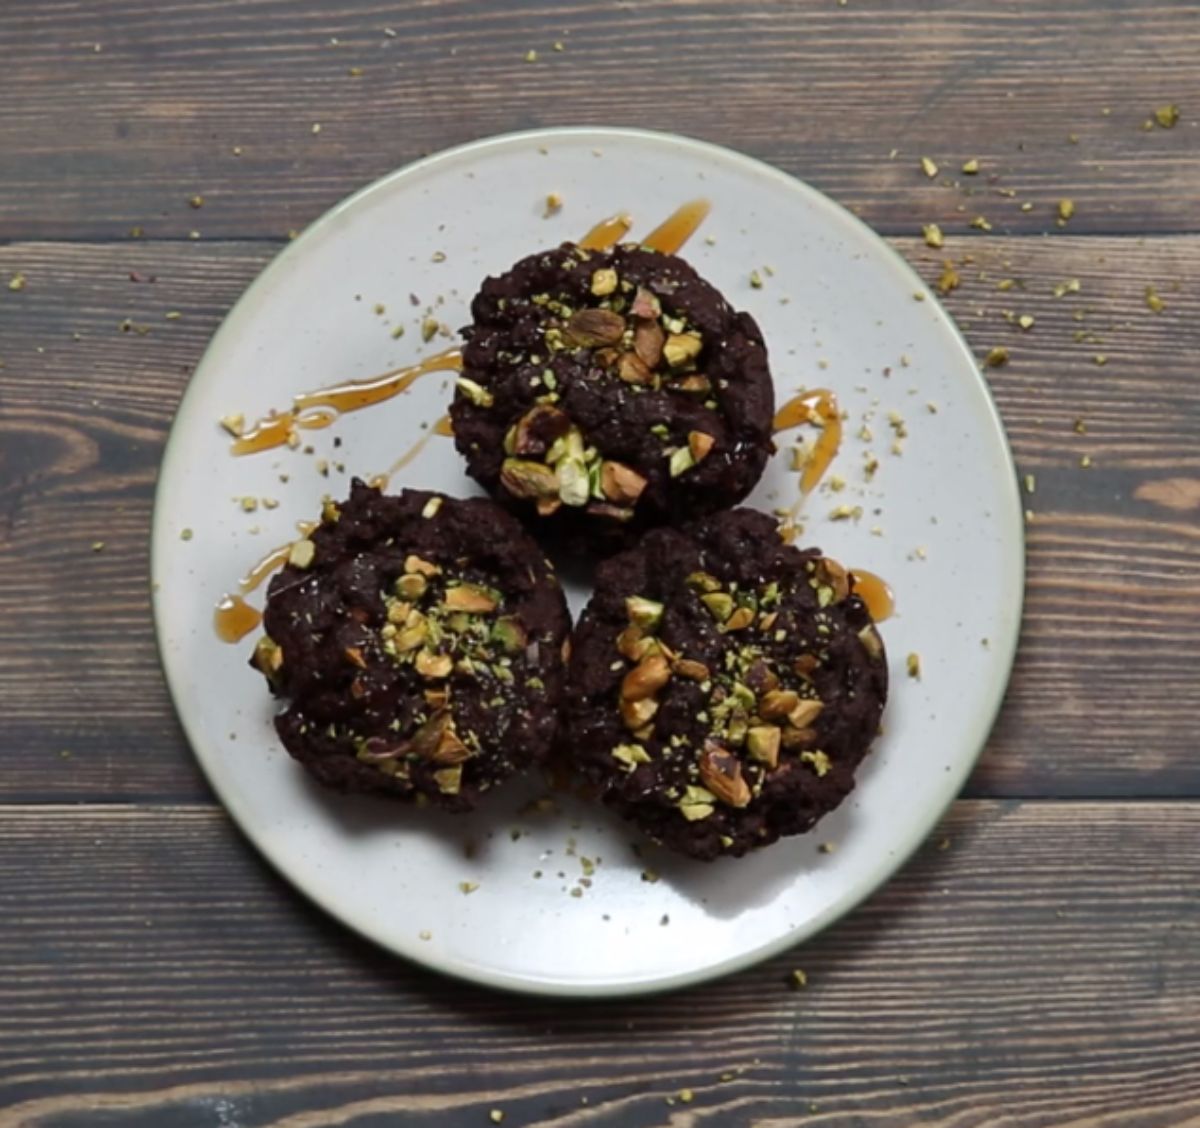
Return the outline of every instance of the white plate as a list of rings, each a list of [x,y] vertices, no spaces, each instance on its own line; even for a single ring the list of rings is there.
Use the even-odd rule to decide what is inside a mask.
[[[360,933],[413,960],[485,984],[547,994],[603,996],[677,987],[744,967],[811,935],[878,888],[930,831],[962,784],[982,747],[1004,691],[1016,643],[1023,593],[1022,521],[1011,458],[989,393],[953,323],[911,269],[859,220],[801,182],[737,153],[679,137],[612,129],[559,129],[507,136],[467,145],[404,168],[342,203],[282,252],[243,296],[214,338],[180,406],[162,466],[153,533],[154,602],[162,658],[177,708],[197,757],[228,811],[264,855],[301,891]],[[813,832],[741,860],[695,864],[634,844],[638,835],[602,810],[562,800],[558,812],[518,813],[536,790],[531,782],[500,792],[476,818],[451,818],[373,800],[336,797],[317,790],[276,741],[263,680],[246,666],[253,636],[232,647],[216,640],[212,607],[257,557],[293,536],[295,521],[314,516],[322,494],[345,494],[349,475],[381,472],[446,409],[449,379],[429,376],[403,396],[308,435],[316,456],[285,450],[234,459],[216,420],[238,410],[251,418],[288,405],[294,392],[368,376],[428,353],[417,328],[427,302],[454,329],[468,322],[468,303],[480,280],[534,249],[579,237],[601,216],[628,209],[642,235],[687,198],[711,199],[713,212],[683,253],[722,291],[759,320],[768,341],[780,402],[802,386],[831,385],[849,413],[846,440],[833,469],[848,485],[809,497],[804,542],[887,577],[897,593],[898,614],[884,626],[893,686],[882,736],[851,798]],[[436,437],[394,483],[473,494],[449,440]],[[768,509],[793,501],[798,488],[785,443],[749,503]],[[908,431],[901,456],[892,454],[888,411],[901,412]],[[279,508],[246,514],[233,498],[278,498]],[[840,503],[864,506],[861,521],[829,519]],[[882,465],[868,486],[861,471],[866,450],[876,451]],[[553,190],[565,200],[561,213],[544,218],[544,199]],[[874,411],[872,442],[856,438],[864,411]],[[320,458],[345,462],[345,473],[318,474]],[[905,675],[908,653],[920,654],[921,680]],[[766,278],[761,290],[748,284],[756,267]],[[587,591],[569,592],[577,612]],[[583,858],[596,865],[586,887]]]

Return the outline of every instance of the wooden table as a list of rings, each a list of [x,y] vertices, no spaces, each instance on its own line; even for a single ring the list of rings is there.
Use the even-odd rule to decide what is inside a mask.
[[[491,1124],[521,1125],[1200,1126],[1200,330],[1200,16],[1177,0],[804,0],[537,3],[233,0],[29,0],[0,8],[0,546],[0,1126],[292,1128]],[[351,190],[424,153],[497,131],[557,123],[617,123],[675,130],[741,148],[809,181],[880,229],[932,282],[952,260],[962,283],[945,298],[980,357],[1004,345],[1010,363],[986,370],[1024,474],[1037,476],[1028,529],[1028,599],[1020,654],[1004,712],[968,788],[928,847],[864,907],[810,944],[753,971],[666,997],[596,1006],[521,999],[447,981],[375,950],[313,909],[260,862],[212,799],[180,734],[158,670],[147,593],[147,545],[154,478],[172,413],[202,349],[235,298],[289,237]],[[1173,129],[1149,122],[1171,102],[1182,110]],[[942,227],[944,249],[925,247],[921,227]],[[784,987],[791,968],[807,971],[807,990]]]

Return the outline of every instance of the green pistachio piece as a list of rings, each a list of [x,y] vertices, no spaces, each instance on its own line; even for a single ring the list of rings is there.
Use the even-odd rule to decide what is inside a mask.
[[[626,608],[631,622],[645,630],[654,630],[662,619],[664,608],[662,603],[638,596],[633,596],[626,599]]]

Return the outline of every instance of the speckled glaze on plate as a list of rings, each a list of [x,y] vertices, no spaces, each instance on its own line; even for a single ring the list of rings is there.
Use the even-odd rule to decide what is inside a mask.
[[[612,996],[692,985],[775,954],[832,922],[883,883],[929,833],[972,769],[1002,698],[1017,641],[1023,590],[1022,519],[1012,462],[996,411],[970,353],[943,309],[908,266],[854,216],[793,178],[737,153],[680,137],[616,129],[557,129],[494,138],[451,150],[398,171],[337,206],[280,254],[247,291],[216,334],[179,408],[161,469],[152,542],[154,605],[163,664],[181,720],[208,779],[240,828],[287,879],[332,915],[398,954],[485,985],[553,995]],[[321,792],[278,745],[262,680],[246,664],[255,635],[228,646],[213,633],[213,606],[267,550],[295,536],[295,522],[316,516],[322,494],[345,495],[350,473],[368,477],[391,466],[447,408],[451,377],[431,374],[402,396],[305,435],[315,453],[283,449],[235,459],[216,420],[235,411],[257,418],[307,389],[377,374],[449,344],[420,341],[425,306],[455,330],[468,321],[468,303],[483,275],[499,272],[530,250],[580,236],[605,214],[629,210],[637,237],[696,195],[712,201],[712,214],[682,254],[764,328],[780,403],[802,387],[832,386],[848,414],[845,441],[823,487],[806,500],[802,542],[886,577],[896,591],[897,615],[883,625],[894,684],[881,738],[860,772],[858,790],[814,831],[743,859],[704,864],[666,856],[608,813],[568,797],[533,806],[545,790],[531,781],[504,790],[470,820]],[[476,494],[447,438],[434,437],[392,483]],[[788,434],[748,503],[768,510],[795,501],[798,476],[789,469]],[[245,513],[235,497],[278,499],[278,507]],[[904,420],[903,454],[893,454],[892,411]],[[563,209],[545,218],[545,195],[559,192]],[[860,519],[831,519],[842,505],[863,508]],[[862,471],[868,450],[881,462],[870,483]],[[920,680],[905,674],[909,653],[920,654]],[[576,612],[588,592],[567,582]],[[857,438],[866,411],[872,439]]]

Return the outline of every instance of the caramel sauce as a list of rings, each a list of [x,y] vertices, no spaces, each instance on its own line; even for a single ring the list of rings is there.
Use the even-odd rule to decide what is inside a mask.
[[[277,448],[287,443],[289,435],[298,429],[311,430],[326,428],[335,421],[338,413],[331,411],[322,411],[300,416],[294,412],[273,413],[258,421],[236,439],[231,448],[235,455],[250,454]]]
[[[853,593],[858,595],[863,601],[873,620],[878,623],[890,618],[895,610],[894,593],[888,584],[880,577],[868,571],[860,569],[851,569],[849,573]]]
[[[632,219],[628,214],[620,213],[600,221],[579,241],[578,246],[591,250],[604,250],[610,248],[626,235],[632,225]]]
[[[387,481],[398,471],[409,465],[424,449],[430,440],[437,433],[431,428],[421,435],[410,447],[406,452],[399,457],[382,477]]]
[[[214,613],[214,626],[218,637],[224,642],[235,643],[241,640],[261,623],[262,613],[248,604],[239,595],[226,595],[219,602]]]
[[[677,253],[688,241],[708,215],[711,209],[710,201],[703,199],[697,199],[682,205],[646,237],[640,241],[642,246],[664,253]]]
[[[255,590],[274,572],[283,566],[288,560],[294,542],[288,542],[270,551],[253,566],[239,582],[239,589],[244,595]],[[317,528],[319,521],[302,521],[297,523],[297,528],[301,537],[307,537]]]
[[[435,422],[433,426],[433,432],[439,436],[448,437],[453,437],[453,428],[452,421],[449,415],[444,415]]]
[[[416,363],[366,380],[348,382],[296,395],[291,411],[270,414],[257,422],[234,442],[230,450],[236,455],[252,454],[285,445],[295,429],[317,429],[327,427],[341,415],[385,401],[406,391],[419,377],[435,371],[462,371],[462,352],[455,347]]]
[[[796,396],[781,407],[775,415],[773,427],[775,434],[807,422],[814,423],[821,428],[821,433],[801,473],[800,488],[803,495],[809,494],[822,479],[839,450],[842,436],[842,423],[839,405],[835,393],[826,389],[816,389]]]

